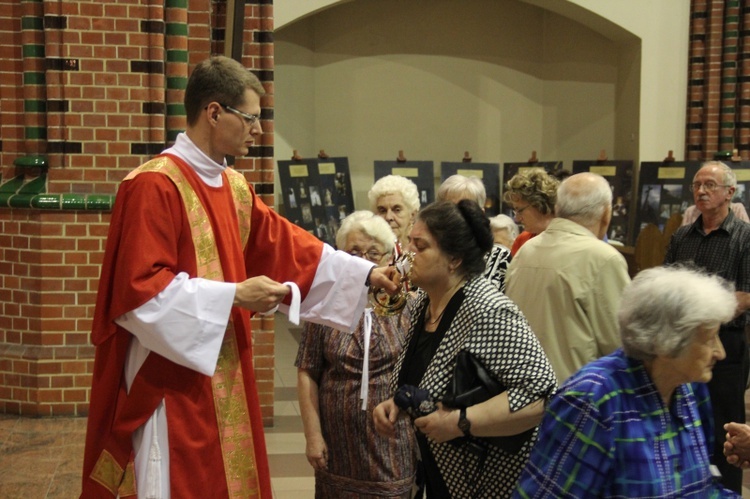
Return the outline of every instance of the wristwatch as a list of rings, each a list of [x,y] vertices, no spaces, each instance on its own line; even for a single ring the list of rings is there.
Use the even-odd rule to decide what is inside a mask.
[[[471,425],[470,421],[466,417],[466,407],[460,409],[458,424],[459,429],[463,432],[466,437],[471,436]]]

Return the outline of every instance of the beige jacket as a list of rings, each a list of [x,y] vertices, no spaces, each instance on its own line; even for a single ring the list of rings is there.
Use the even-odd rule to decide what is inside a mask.
[[[622,290],[630,281],[624,257],[614,248],[577,223],[565,219],[554,218],[545,231],[525,244],[511,262],[506,277],[506,293],[521,309],[538,338],[554,369],[560,384],[590,361],[612,352],[621,345],[616,317]]]

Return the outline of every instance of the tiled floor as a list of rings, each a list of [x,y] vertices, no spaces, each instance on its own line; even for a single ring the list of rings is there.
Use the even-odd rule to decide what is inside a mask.
[[[78,497],[80,489],[80,474],[86,418],[32,419],[0,415],[0,498],[17,499],[67,499]],[[314,497],[314,482],[312,469],[307,462],[304,454],[305,444],[296,393],[296,369],[293,364],[297,349],[299,329],[289,325],[282,316],[277,315],[276,340],[276,385],[275,422],[273,428],[266,428],[266,434],[274,495],[275,499],[306,499]],[[743,498],[750,499],[750,473],[745,473]],[[750,410],[750,391],[748,391],[747,404]]]
[[[86,418],[31,419],[14,416],[0,415],[0,499],[70,499],[80,495],[81,468],[86,424]],[[305,444],[296,393],[296,369],[294,365],[299,337],[299,329],[287,323],[283,316],[278,314],[276,333],[276,364],[275,387],[276,395],[274,427],[266,429],[266,434],[274,495],[275,499],[314,499],[314,483],[313,472],[304,455]]]
[[[276,336],[275,347],[276,363],[275,388],[274,428],[266,428],[266,441],[268,450],[274,495],[275,499],[314,499],[314,479],[313,470],[305,456],[305,442],[296,391],[297,381],[297,370],[293,363],[296,357],[301,329],[287,322],[283,314],[276,314]]]

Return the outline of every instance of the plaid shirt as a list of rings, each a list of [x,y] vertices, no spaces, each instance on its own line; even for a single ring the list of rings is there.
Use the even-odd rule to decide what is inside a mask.
[[[684,498],[742,497],[724,488],[713,479],[709,469],[709,447],[706,440],[712,438],[709,398],[705,384],[685,384],[676,389],[670,406],[666,407],[641,362],[628,357],[620,349],[587,365],[565,383],[551,401],[541,425],[538,441],[522,474],[514,498]]]

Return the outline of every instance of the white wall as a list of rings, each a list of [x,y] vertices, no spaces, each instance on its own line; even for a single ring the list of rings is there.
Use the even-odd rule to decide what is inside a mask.
[[[639,78],[640,89],[639,152],[640,160],[651,161],[664,159],[668,150],[673,150],[677,159],[684,159],[685,128],[687,93],[687,78],[690,14],[690,2],[686,0],[538,0],[534,2],[549,7],[575,4],[621,27],[641,39],[640,74],[633,71],[632,75]]]
[[[467,149],[478,162],[525,161],[534,150],[541,160],[564,160],[569,168],[573,159],[594,158],[604,148],[612,159],[654,160],[664,157],[668,149],[683,157],[689,2],[678,0],[591,0],[469,0],[458,2],[443,0],[358,0],[346,2],[302,0],[277,0],[274,4],[277,27],[275,37],[275,146],[277,159],[288,159],[295,148],[304,156],[314,156],[322,147],[328,154],[349,156],[356,208],[366,208],[366,193],[372,183],[373,160],[394,159],[401,148],[409,160],[434,160],[437,174],[441,160],[458,161]]]

